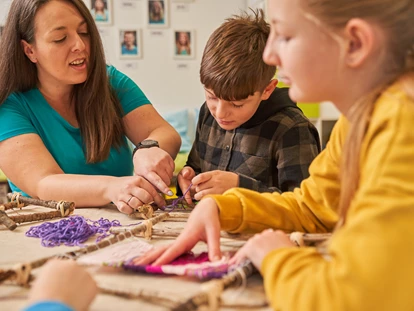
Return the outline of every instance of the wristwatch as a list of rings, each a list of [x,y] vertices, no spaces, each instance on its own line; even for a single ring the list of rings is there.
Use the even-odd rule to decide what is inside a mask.
[[[134,157],[135,152],[140,149],[142,149],[154,147],[159,147],[159,145],[158,141],[154,140],[153,140],[147,139],[149,140],[144,140],[136,145],[135,149],[133,150],[132,157]]]

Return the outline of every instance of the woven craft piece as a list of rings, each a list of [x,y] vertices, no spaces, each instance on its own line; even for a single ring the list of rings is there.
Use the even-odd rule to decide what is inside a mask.
[[[142,265],[138,265],[134,263],[134,259],[138,258],[154,247],[142,240],[135,241],[119,244],[96,252],[92,254],[88,254],[78,259],[78,263],[89,265],[101,265],[117,267],[121,267],[126,270],[142,273],[155,274],[163,274],[196,277],[202,280],[214,278],[219,278],[228,273],[230,269],[228,262],[228,258],[224,257],[221,261],[210,262],[208,258],[208,254],[204,252],[196,255],[192,253],[187,253],[177,258],[169,264],[160,266]]]

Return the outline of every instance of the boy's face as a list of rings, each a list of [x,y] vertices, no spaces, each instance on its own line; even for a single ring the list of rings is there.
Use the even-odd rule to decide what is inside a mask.
[[[210,112],[223,130],[232,130],[237,128],[249,120],[256,112],[262,100],[268,98],[262,98],[265,96],[259,92],[255,92],[254,94],[243,100],[237,101],[227,101],[220,99],[216,97],[212,90],[205,88],[206,102]]]

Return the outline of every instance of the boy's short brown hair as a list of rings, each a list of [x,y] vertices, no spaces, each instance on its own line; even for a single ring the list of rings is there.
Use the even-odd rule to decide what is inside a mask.
[[[202,59],[200,71],[200,76],[201,82],[206,88],[211,89],[218,98],[230,101],[244,99],[258,91],[262,92],[274,76],[276,71],[276,67],[265,64],[262,57],[270,31],[270,25],[265,21],[263,10],[252,10],[253,14],[251,15],[244,11],[241,15],[235,15],[228,19],[218,28],[211,35],[205,47]]]

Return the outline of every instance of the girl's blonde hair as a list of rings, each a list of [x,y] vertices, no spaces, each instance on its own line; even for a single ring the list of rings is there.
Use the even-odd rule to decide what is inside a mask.
[[[344,147],[344,153],[341,168],[341,190],[338,209],[340,217],[336,228],[341,227],[345,222],[347,212],[357,190],[360,176],[360,154],[362,142],[366,133],[375,102],[384,90],[392,83],[399,79],[410,98],[414,99],[414,0],[302,0],[307,13],[309,13],[329,30],[333,32],[344,28],[349,20],[353,18],[360,18],[374,23],[383,29],[386,39],[386,45],[384,49],[386,56],[384,64],[384,82],[358,101],[352,108],[349,116],[350,128]]]

